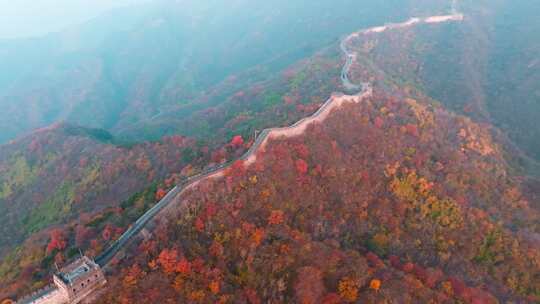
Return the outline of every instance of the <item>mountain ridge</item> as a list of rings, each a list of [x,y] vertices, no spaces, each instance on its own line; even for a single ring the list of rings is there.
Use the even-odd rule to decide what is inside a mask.
[[[185,194],[175,196],[176,204],[164,209],[151,225],[144,238],[125,252],[127,256],[118,262],[123,265],[112,270],[113,285],[103,300],[119,296],[134,300],[146,294],[155,300],[159,299],[164,300],[174,295],[188,300],[190,295],[189,290],[205,287],[195,282],[204,282],[213,278],[209,269],[197,273],[186,273],[180,268],[168,268],[166,254],[171,254],[172,263],[188,263],[194,267],[212,268],[217,267],[222,275],[217,279],[222,291],[239,301],[250,296],[238,291],[233,279],[234,269],[226,266],[237,263],[247,263],[263,274],[274,273],[268,269],[264,271],[259,269],[265,265],[273,265],[279,261],[269,262],[270,257],[289,256],[298,249],[293,239],[286,242],[292,250],[273,255],[264,254],[264,250],[270,250],[275,242],[279,243],[293,237],[288,235],[298,229],[302,229],[299,236],[309,243],[310,236],[317,236],[315,226],[296,227],[321,217],[316,208],[304,209],[305,205],[318,203],[317,195],[328,195],[335,204],[325,214],[333,219],[331,223],[340,226],[339,216],[343,215],[344,219],[355,222],[343,226],[340,231],[344,233],[350,229],[366,231],[367,227],[362,228],[362,220],[375,226],[368,230],[369,234],[388,229],[393,230],[391,220],[384,220],[385,216],[401,222],[403,214],[397,211],[411,193],[408,189],[407,183],[428,183],[427,187],[433,190],[421,190],[423,186],[413,191],[427,191],[431,194],[413,194],[432,196],[436,192],[440,196],[449,196],[450,201],[443,200],[436,204],[444,204],[428,212],[443,212],[448,218],[442,219],[435,215],[416,224],[421,226],[415,228],[401,225],[399,230],[419,229],[429,234],[425,236],[402,234],[395,235],[391,232],[380,232],[384,234],[391,233],[387,237],[377,236],[368,249],[360,244],[362,256],[368,260],[369,269],[379,269],[366,272],[376,274],[368,279],[365,275],[359,277],[363,298],[375,302],[382,297],[388,299],[396,299],[396,293],[388,289],[382,293],[370,293],[369,281],[385,275],[379,273],[381,263],[365,252],[371,252],[383,260],[383,265],[389,265],[387,251],[393,252],[400,246],[404,246],[409,255],[417,257],[408,261],[420,269],[416,274],[425,288],[436,290],[437,299],[460,298],[468,302],[482,298],[489,303],[495,302],[494,298],[518,299],[522,297],[511,291],[487,282],[481,288],[475,285],[464,288],[459,286],[466,276],[472,276],[476,280],[483,275],[496,276],[496,281],[504,280],[499,275],[489,275],[485,272],[490,262],[484,265],[482,259],[492,259],[488,257],[479,257],[466,262],[463,258],[477,253],[482,254],[482,238],[475,233],[481,233],[482,229],[467,230],[466,234],[462,230],[478,221],[487,223],[496,218],[504,219],[502,226],[497,226],[506,234],[514,223],[513,216],[521,218],[521,227],[534,226],[534,218],[538,216],[538,212],[525,205],[516,208],[526,208],[509,216],[504,209],[505,203],[498,198],[498,194],[487,194],[489,186],[476,186],[472,183],[464,181],[466,185],[452,184],[453,175],[464,176],[461,167],[467,167],[475,180],[500,187],[505,183],[504,159],[499,148],[486,137],[486,130],[467,119],[449,114],[442,109],[425,107],[424,103],[412,101],[401,102],[379,92],[365,102],[347,104],[343,107],[332,112],[330,120],[322,124],[311,124],[306,134],[293,138],[277,137],[271,140],[269,145],[251,165],[237,164],[227,171],[224,176],[202,180]],[[412,251],[415,243],[411,240],[395,245],[377,247],[395,238],[421,238],[422,242],[433,242],[431,229],[435,229],[441,238],[454,240],[456,248],[449,253],[455,261],[449,264],[443,263],[446,249],[437,249],[442,250],[438,258],[429,245],[417,245],[421,247],[418,252]],[[422,273],[428,266],[436,269],[435,260],[439,261],[444,273],[460,273],[457,277],[450,279],[454,294],[448,294],[440,289],[442,285],[428,283]],[[261,301],[269,300],[268,294],[280,294],[275,291],[271,292],[265,290],[276,288],[266,276],[258,276],[252,274],[256,285],[251,287]],[[386,153],[376,156],[380,149],[370,145],[368,151],[361,150],[367,146],[359,144],[357,140],[365,143],[373,141],[383,135],[390,138],[382,140],[377,146],[385,147],[392,142],[398,146],[393,149],[383,149]],[[365,190],[375,187],[366,207],[362,202],[361,196],[347,185],[360,187]],[[383,285],[388,284],[397,287],[393,276],[401,276],[408,271],[398,267],[398,271],[383,279]],[[234,234],[237,222],[248,223],[242,225],[253,225],[246,235]],[[299,269],[292,265],[284,272],[291,271],[286,282],[287,290],[293,290],[294,270]],[[314,267],[327,275],[325,265],[307,260],[299,264]],[[427,301],[425,291],[417,295],[422,289],[409,288],[406,293]],[[337,289],[335,278],[326,278],[334,283],[325,286],[345,299],[346,295]],[[355,166],[341,164],[350,161],[358,161],[364,164],[361,172],[356,172]],[[526,248],[535,248],[532,239],[520,238],[520,244]],[[435,129],[432,125],[420,126],[422,121],[428,125],[431,115],[435,115],[439,128]],[[219,241],[214,238],[216,234],[231,233],[230,240]],[[253,255],[251,263],[240,252],[243,247]],[[477,274],[473,276],[473,270],[464,272],[467,267],[456,264],[458,260],[462,263],[469,263]],[[356,209],[350,212],[348,208],[361,208],[361,221],[355,221]],[[365,156],[355,158],[348,154],[350,147]],[[510,263],[519,263],[515,260],[505,262],[505,273],[518,264],[510,266]],[[350,125],[363,124],[362,132],[354,132]],[[491,203],[496,203],[491,206],[475,196],[482,194]],[[488,178],[487,171],[481,167],[486,166],[494,170],[493,176]],[[325,228],[322,233],[331,239],[332,232],[330,228]],[[151,293],[151,289],[159,286],[162,291],[160,295]],[[473,237],[476,241],[469,243],[454,238],[468,238]],[[392,265],[404,265],[401,261],[405,256],[398,254],[399,260]],[[137,279],[132,283],[125,283],[128,277],[134,275]],[[433,219],[442,228],[429,228]],[[506,187],[505,197],[512,194],[511,186]],[[179,276],[186,285],[174,285]],[[288,299],[292,301],[294,294],[286,293],[286,297],[280,301]],[[430,156],[424,153],[436,154],[438,159],[430,161]],[[411,217],[416,212],[414,208],[404,214]],[[214,295],[205,293],[204,299],[215,299]],[[270,187],[269,199],[261,199],[266,196],[266,187]],[[534,284],[534,279],[529,272],[528,284]],[[453,168],[458,158],[463,162],[457,168]],[[509,244],[511,236],[505,236],[503,243]],[[351,181],[338,187],[336,183],[347,180]],[[394,156],[401,159],[398,166],[394,162]],[[321,192],[311,192],[311,188],[321,188]],[[428,167],[417,165],[425,161],[429,163]],[[309,212],[314,214],[302,217],[302,212]],[[386,193],[390,193],[389,201],[385,202]],[[528,249],[519,249],[520,256]],[[142,272],[132,272],[135,266]],[[362,118],[369,113],[369,121]],[[373,155],[373,159],[363,158],[368,155]],[[321,182],[319,178],[327,179],[327,183]],[[195,281],[188,284],[184,278]],[[281,177],[277,180],[272,174],[276,174]],[[435,282],[444,283],[440,277]],[[334,161],[327,159],[333,154]],[[446,120],[444,128],[439,127]],[[331,198],[334,194],[341,198]],[[340,244],[332,247],[340,249]],[[445,155],[449,157],[442,158],[438,155]],[[466,254],[458,253],[465,249]],[[404,287],[395,290],[402,292]],[[294,170],[282,170],[289,167]],[[378,225],[385,227],[378,230]],[[323,162],[322,157],[329,160]],[[306,135],[312,139],[306,140]],[[483,289],[489,286],[489,291]]]

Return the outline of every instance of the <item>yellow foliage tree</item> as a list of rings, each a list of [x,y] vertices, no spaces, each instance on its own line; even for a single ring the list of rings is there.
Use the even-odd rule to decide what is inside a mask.
[[[341,298],[345,301],[349,302],[353,302],[357,300],[358,296],[359,283],[358,281],[354,279],[349,277],[346,277],[341,280],[340,281],[338,285],[338,291]]]

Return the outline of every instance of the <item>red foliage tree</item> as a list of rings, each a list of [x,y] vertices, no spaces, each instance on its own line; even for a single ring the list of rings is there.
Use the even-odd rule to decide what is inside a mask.
[[[308,171],[308,166],[307,162],[302,159],[297,159],[295,163],[297,172],[301,175],[305,175]]]
[[[82,168],[86,167],[88,163],[88,158],[86,157],[82,157],[79,161],[79,166]]]
[[[185,258],[181,258],[179,262],[177,263],[176,268],[175,267],[176,272],[186,275],[189,275],[191,272],[191,263]]]
[[[179,147],[183,146],[185,144],[186,138],[182,136],[178,135],[174,135],[166,138],[168,140],[173,144]]]
[[[51,231],[50,237],[50,241],[47,247],[47,252],[49,255],[52,251],[57,250],[61,251],[62,250],[66,248],[67,244],[65,237],[65,235],[63,231],[59,229],[54,229],[56,230]]]
[[[239,135],[235,136],[234,136],[231,142],[231,146],[232,146],[236,148],[241,147],[244,143],[244,139]]]
[[[37,138],[34,138],[31,142],[28,147],[29,151],[34,152],[35,152],[40,148],[40,144]]]
[[[472,293],[471,300],[471,304],[487,304],[498,303],[498,301],[494,296],[487,292],[478,288],[471,288],[471,295]],[[534,301],[532,298],[530,302]]]
[[[212,162],[217,163],[221,163],[226,157],[226,152],[223,148],[212,152],[211,158]]]
[[[276,225],[281,224],[284,220],[284,212],[280,210],[273,210],[270,215],[268,219],[268,223],[271,225]]]

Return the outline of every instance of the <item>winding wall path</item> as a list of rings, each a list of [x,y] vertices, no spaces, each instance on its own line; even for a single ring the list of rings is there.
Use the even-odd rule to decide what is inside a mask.
[[[356,54],[348,49],[349,42],[363,35],[375,34],[390,30],[409,27],[419,24],[425,24],[455,21],[462,21],[465,16],[457,11],[456,0],[452,0],[452,14],[422,18],[412,18],[402,23],[395,23],[366,29],[350,34],[341,41],[340,47],[346,58],[346,61],[341,71],[341,79],[343,87],[346,92],[359,92],[351,95],[334,94],[313,114],[288,127],[265,129],[257,138],[251,147],[240,159],[248,166],[255,162],[258,150],[264,150],[269,140],[275,138],[287,138],[302,135],[310,124],[323,122],[331,112],[345,103],[357,103],[368,97],[372,96],[372,86],[366,82],[355,84],[349,79],[349,72],[356,59]],[[232,165],[232,161],[206,170],[185,180],[168,192],[166,196],[144,214],[123,233],[112,245],[96,258],[96,263],[102,267],[106,267],[116,254],[151,220],[177,197],[196,186],[203,180],[210,178],[217,178],[223,176],[226,169]],[[17,303],[52,303],[45,301],[39,301],[53,297],[57,289],[51,286]]]

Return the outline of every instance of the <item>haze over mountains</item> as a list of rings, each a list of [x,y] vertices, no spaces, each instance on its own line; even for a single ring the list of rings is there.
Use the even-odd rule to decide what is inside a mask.
[[[189,115],[194,111],[208,106],[196,105],[213,87],[228,78],[240,74],[237,88],[265,77],[337,40],[341,36],[355,29],[386,20],[406,18],[408,1],[396,1],[382,3],[376,2],[358,3],[354,1],[330,2],[289,1],[269,2],[238,1],[225,3],[221,1],[187,2],[162,1],[115,11],[80,26],[76,26],[63,32],[36,39],[12,40],[0,42],[1,61],[0,67],[4,72],[0,77],[2,116],[0,141],[4,142],[19,135],[60,120],[66,120],[83,126],[104,128],[110,131],[140,139],[138,132],[144,132],[146,125],[140,123],[172,109],[179,111],[176,120]],[[247,79],[240,76],[243,72],[255,67],[260,71]],[[162,131],[149,137],[156,139],[162,135]],[[216,98],[224,96],[226,92],[220,92]]]
[[[91,128],[102,128],[130,140],[157,139],[168,133],[198,133],[191,130],[186,131],[185,120],[198,111],[223,102],[231,93],[251,83],[270,78],[286,66],[329,45],[339,37],[358,28],[367,27],[383,20],[404,20],[411,16],[421,16],[433,11],[449,10],[446,1],[424,3],[398,0],[384,3],[357,3],[352,1],[311,3],[299,1],[279,3],[246,3],[239,1],[225,5],[217,1],[200,3],[164,1],[118,10],[84,24],[42,38],[0,41],[0,68],[4,71],[0,76],[0,103],[2,110],[0,142],[4,142],[55,122],[66,121]],[[464,26],[449,33],[443,32],[435,42],[430,41],[431,53],[439,56],[417,57],[418,60],[443,60],[426,63],[420,75],[433,83],[433,96],[443,101],[448,93],[448,104],[454,109],[475,104],[483,119],[489,119],[503,129],[535,159],[539,160],[539,135],[534,127],[536,112],[528,110],[538,104],[539,93],[534,88],[538,75],[537,58],[539,43],[534,36],[540,26],[533,13],[539,7],[537,3],[499,1],[484,3],[462,1],[458,4],[470,13]],[[441,72],[447,66],[454,70],[450,74]],[[470,71],[457,69],[473,66],[478,67]]]
[[[355,57],[349,76],[354,83],[369,82],[376,93],[364,102],[333,111],[328,121],[309,127],[304,135],[291,139],[274,139],[250,168],[239,163],[220,180],[203,182],[197,191],[175,198],[176,203],[147,228],[150,238],[135,240],[108,271],[112,284],[101,300],[108,304],[120,298],[131,303],[174,301],[254,303],[258,301],[321,303],[399,301],[489,303],[538,300],[540,289],[539,196],[540,127],[535,126],[540,109],[540,26],[538,1],[458,1],[464,21],[416,26],[360,36],[349,45]],[[19,296],[46,284],[55,261],[61,264],[73,258],[81,248],[89,257],[98,255],[172,187],[195,173],[238,158],[253,144],[255,132],[265,128],[289,125],[314,113],[333,92],[344,92],[339,73],[346,62],[339,44],[342,38],[360,29],[451,12],[451,2],[415,0],[370,1],[282,1],[215,0],[209,1],[153,1],[144,5],[115,10],[86,23],[44,37],[0,41],[0,211],[0,262],[0,298]],[[370,286],[376,279],[383,287]]]
[[[81,1],[59,0],[21,0],[14,2],[7,0],[1,0],[0,5],[2,9],[0,12],[0,17],[2,21],[0,25],[0,39],[16,39],[26,37],[33,37],[42,36],[49,33],[61,31],[68,27],[82,23],[115,8],[136,4],[147,0],[116,0],[112,1],[106,0]]]

